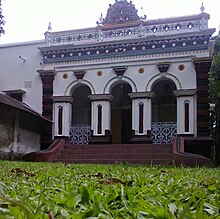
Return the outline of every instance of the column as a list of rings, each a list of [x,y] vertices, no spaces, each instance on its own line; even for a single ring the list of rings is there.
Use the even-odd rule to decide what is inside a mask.
[[[71,125],[72,110],[72,106],[73,98],[69,96],[55,96],[53,97],[54,107],[54,136],[57,137],[69,137],[69,132]]]
[[[186,89],[182,90],[178,90],[174,91],[175,96],[176,94],[177,100],[177,135],[186,136],[195,136],[197,135],[196,122],[196,89]]]
[[[153,92],[139,92],[135,93],[130,93],[129,95],[132,100],[132,137],[131,142],[134,143],[152,143],[151,134],[151,130],[152,112],[152,106],[151,99],[153,98],[154,94]]]
[[[193,59],[193,64],[194,62],[196,72],[197,92],[197,135],[200,136],[210,136],[210,132],[209,125],[210,127],[209,107],[210,109],[209,102],[209,98],[208,89],[209,91],[208,84],[209,84],[208,77],[208,73],[210,69],[212,59],[208,57],[209,58],[197,58]]]
[[[51,120],[51,124],[47,126],[46,130],[43,132],[41,144],[41,149],[45,149],[49,147],[52,142],[52,130],[53,110],[53,102],[52,98],[53,94],[53,83],[56,73],[56,71],[54,70],[39,70],[36,72],[38,72],[41,78],[42,82],[42,115],[48,119]]]
[[[96,95],[89,95],[89,97],[91,101],[91,124],[92,136],[90,142],[90,144],[110,144],[111,142],[111,131],[110,133],[111,127],[111,105],[112,95],[98,94]]]

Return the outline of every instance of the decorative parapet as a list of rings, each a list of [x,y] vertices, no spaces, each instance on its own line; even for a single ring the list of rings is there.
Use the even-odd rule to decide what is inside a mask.
[[[195,32],[204,30],[208,29],[208,21],[210,17],[209,15],[203,12],[202,14],[196,15],[173,18],[150,20],[146,20],[148,21],[141,20],[138,22],[131,24],[131,23],[115,25],[111,25],[107,27],[100,25],[94,28],[83,29],[77,30],[57,32],[45,32],[46,46],[71,45],[75,45],[88,44],[100,42],[116,41],[120,40],[129,39],[152,36],[171,35],[180,33],[184,33]]]
[[[104,60],[111,57],[117,58],[128,57],[132,57],[140,55],[145,57],[154,54],[170,53],[171,54],[185,52],[194,52],[200,50],[200,51],[204,50],[208,52],[210,36],[214,33],[214,29],[209,29],[204,31],[184,35],[178,34],[169,38],[169,36],[163,37],[153,37],[145,38],[141,40],[135,40],[127,42],[121,43],[119,41],[114,43],[103,43],[91,45],[77,46],[72,45],[66,46],[59,46],[43,47],[39,48],[43,55],[42,64],[48,64],[49,69],[54,66],[49,63],[64,63],[77,62],[83,60]],[[44,65],[44,69],[46,66]]]

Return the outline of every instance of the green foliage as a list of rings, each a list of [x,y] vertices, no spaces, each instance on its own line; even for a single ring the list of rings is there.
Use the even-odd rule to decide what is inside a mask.
[[[135,218],[139,219],[150,218],[172,219],[179,218],[204,218],[213,218],[220,219],[220,182],[219,184],[220,169],[202,168],[189,169],[191,168],[154,167],[121,165],[73,165],[41,163],[29,163],[0,161],[0,218],[33,219],[54,218],[63,219],[67,218],[78,219],[86,218],[91,219],[112,219]]]
[[[219,35],[216,39],[215,43],[214,54],[215,56],[219,51],[220,53],[220,39]]]
[[[220,144],[219,139],[220,139],[219,135],[220,131],[220,113],[219,115],[220,109],[220,38],[218,35],[216,38],[214,53],[213,60],[211,68],[209,75],[209,79],[210,97],[212,102],[215,103],[215,108],[213,112],[211,114],[211,132],[213,139],[213,160],[215,164],[216,165],[220,165],[220,157],[219,153],[220,149]]]
[[[1,4],[1,0],[0,1],[0,37],[2,33],[3,35],[5,32],[3,28],[4,23],[5,25],[4,16],[2,14]]]
[[[220,77],[220,38],[217,38],[216,41],[214,52],[214,54],[211,69],[209,75],[209,81],[210,93],[210,97],[212,101],[212,102],[216,103],[218,98],[219,96],[220,98],[220,78],[217,77]]]
[[[220,51],[213,56],[213,59],[212,64],[209,76],[209,82],[210,92],[210,96],[212,101],[215,102],[217,101],[218,97],[220,97],[220,80],[217,80],[218,74],[220,74]]]

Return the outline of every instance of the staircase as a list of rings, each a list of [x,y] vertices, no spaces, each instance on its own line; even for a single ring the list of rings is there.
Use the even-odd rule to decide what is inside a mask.
[[[136,145],[131,144],[109,145],[74,145],[68,142],[67,142],[57,155],[55,161],[53,162],[76,163],[103,164],[129,163],[134,164],[148,164],[169,165],[173,165],[172,144],[134,144]]]

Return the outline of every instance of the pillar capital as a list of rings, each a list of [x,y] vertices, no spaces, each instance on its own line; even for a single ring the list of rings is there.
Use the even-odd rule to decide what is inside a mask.
[[[193,58],[192,61],[194,63],[196,72],[200,74],[203,73],[207,73],[207,75],[209,71],[211,66],[212,60],[212,58],[211,57],[208,57],[204,58]]]
[[[127,94],[129,95],[131,99],[142,99],[146,98],[151,99],[154,97],[154,92],[147,91],[145,92],[138,92]]]
[[[194,96],[196,94],[197,90],[195,89],[180,89],[182,90],[177,90],[173,91],[173,92],[176,97],[187,96]]]
[[[55,76],[56,74],[56,70],[52,69],[48,70],[39,69],[41,70],[37,70],[37,71],[41,77],[44,76]]]
[[[69,96],[53,96],[53,101],[56,103],[62,103],[60,102],[65,103],[71,103],[71,105],[73,101],[73,97]]]
[[[91,101],[103,101],[107,100],[108,101],[112,101],[113,97],[112,95],[108,94],[95,94],[87,96],[89,97]]]

